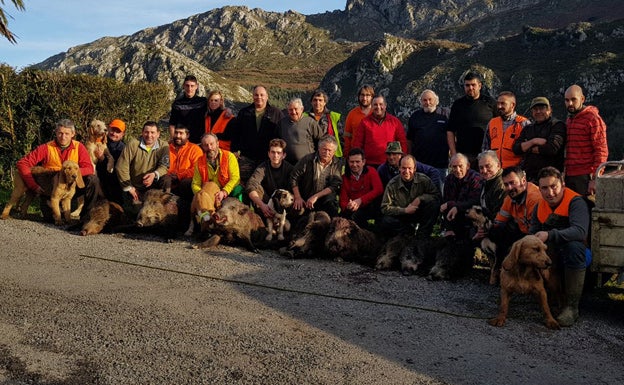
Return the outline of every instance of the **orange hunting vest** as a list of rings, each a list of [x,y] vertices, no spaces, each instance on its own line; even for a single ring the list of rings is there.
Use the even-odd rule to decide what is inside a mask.
[[[62,167],[63,160],[61,160],[60,148],[55,141],[51,141],[47,143],[48,156],[47,160],[43,165],[44,168],[56,171],[60,171]],[[70,160],[75,161],[77,164],[79,160],[79,148],[80,142],[74,140],[73,139],[69,149],[69,153],[66,160]]]
[[[234,117],[232,116],[226,119],[225,115],[226,111],[224,109],[211,130],[211,119],[209,115],[206,115],[205,120],[205,132],[207,133],[218,134],[223,133],[228,123]],[[219,147],[225,150],[230,151],[231,145],[231,141],[227,141],[219,140]]]
[[[537,218],[541,224],[545,226],[546,230],[558,228],[564,228],[569,226],[569,209],[572,199],[581,195],[568,188],[564,188],[564,193],[563,198],[559,205],[554,210],[549,206],[547,202],[542,199],[538,204]]]
[[[217,173],[217,179],[219,183],[219,187],[222,188],[226,185],[230,178],[229,173],[229,156],[230,152],[226,150],[219,150],[219,169],[214,171]],[[197,167],[202,179],[202,185],[210,180],[207,159],[205,154],[198,160]]]
[[[514,154],[512,148],[515,141],[520,135],[523,129],[521,123],[528,120],[524,117],[517,115],[513,124],[503,133],[503,121],[501,117],[496,117],[491,120],[489,124],[489,128],[490,144],[491,150],[495,151],[501,163],[501,167],[504,168],[518,165],[523,157]]]

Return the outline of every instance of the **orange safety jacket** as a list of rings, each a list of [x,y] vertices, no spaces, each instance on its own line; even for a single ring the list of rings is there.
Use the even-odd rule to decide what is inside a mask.
[[[60,155],[60,148],[55,141],[51,141],[47,143],[48,155],[47,162],[43,166],[44,168],[56,171],[60,171],[62,167],[62,163]],[[67,160],[71,160],[77,163],[79,162],[79,148],[80,142],[72,140],[72,146],[68,155]]]
[[[224,132],[226,127],[230,120],[234,119],[234,116],[226,117],[226,110],[222,111],[222,112],[211,130],[211,117],[208,115],[206,115],[205,120],[205,133],[219,134]],[[225,150],[230,151],[231,147],[231,141],[219,140],[219,147]]]
[[[528,119],[524,117],[517,115],[513,124],[510,126],[503,132],[503,122],[502,117],[496,117],[491,120],[489,124],[489,128],[490,146],[491,150],[495,151],[501,163],[501,167],[504,168],[518,165],[522,159],[522,156],[514,154],[512,148],[515,141],[520,135],[523,129],[522,123]]]
[[[229,159],[228,155],[230,152],[226,150],[219,150],[219,166],[218,170],[214,170],[217,172],[217,178],[220,186],[218,187],[223,188],[227,184],[230,178],[229,171]],[[202,185],[210,180],[209,175],[207,159],[205,154],[198,160],[197,167],[202,179]]]
[[[553,210],[543,198],[538,204],[537,215],[538,220],[545,228],[545,230],[558,229],[569,227],[569,209],[571,200],[581,195],[568,188],[564,188],[563,198],[559,205]]]

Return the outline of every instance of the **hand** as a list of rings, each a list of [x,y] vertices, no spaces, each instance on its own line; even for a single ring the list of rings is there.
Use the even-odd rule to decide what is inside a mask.
[[[476,241],[479,241],[486,237],[488,234],[488,233],[483,227],[479,227],[477,230],[476,234],[474,235],[472,239]]]
[[[99,160],[103,160],[104,158],[104,152],[103,148],[99,147],[96,147],[94,151],[94,153],[95,157]]]
[[[532,140],[532,144],[535,146],[541,146],[546,144],[547,142],[548,141],[544,138],[533,138]]]
[[[153,183],[155,179],[156,175],[154,172],[150,172],[152,173],[148,173],[143,176],[143,185],[146,187],[150,187]]]
[[[227,118],[234,117],[234,114],[232,110],[230,109],[232,108],[227,107],[226,109],[225,107],[225,112],[224,117]]]
[[[546,231],[540,231],[536,233],[535,232],[535,236],[543,242],[545,243],[548,239],[548,232]]]
[[[594,180],[590,180],[588,186],[588,194],[590,195],[594,195],[596,192],[596,181]]]
[[[216,206],[220,206],[221,202],[228,196],[228,194],[225,190],[221,190],[215,194],[215,204]]]
[[[300,195],[299,197],[295,197],[294,203],[293,204],[293,208],[296,210],[300,210],[305,208],[305,202]]]
[[[448,203],[443,203],[440,207],[440,212],[442,212],[446,211],[447,207],[448,207]]]
[[[272,218],[274,215],[275,214],[273,210],[270,208],[268,204],[262,203],[260,206],[260,210],[261,210],[265,218]]]
[[[314,207],[315,202],[319,199],[318,198],[316,195],[312,195],[306,202],[306,208],[311,209],[315,208]]]
[[[44,189],[40,186],[37,186],[37,190],[36,188],[35,193],[37,195],[41,195],[45,193]]]
[[[133,201],[133,203],[140,203],[139,197],[137,192],[136,188],[132,187],[128,192],[132,197]]]
[[[349,200],[349,201],[346,207],[347,209],[348,210],[353,211],[357,211],[361,205],[361,199],[360,198],[353,200]]]
[[[458,212],[458,211],[457,207],[452,207],[448,212],[447,216],[447,220],[452,221],[454,220]]]
[[[408,214],[413,214],[417,211],[417,207],[412,203],[409,204],[409,205],[405,207],[405,213]]]

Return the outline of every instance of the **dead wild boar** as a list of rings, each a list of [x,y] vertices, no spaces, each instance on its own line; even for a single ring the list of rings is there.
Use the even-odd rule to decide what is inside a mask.
[[[427,278],[431,280],[455,280],[464,276],[472,267],[474,263],[474,248],[469,240],[457,240],[453,237],[442,237],[436,250],[435,259],[435,264],[431,269]]]
[[[143,204],[137,216],[136,225],[139,227],[152,227],[157,225],[169,228],[176,228],[178,224],[178,196],[156,189],[151,189],[146,192],[143,198]]]
[[[249,206],[245,205],[236,198],[228,197],[222,201],[221,207],[211,217],[212,226],[211,230],[212,236],[197,246],[200,248],[206,248],[216,246],[222,241],[229,244],[241,242],[252,252],[259,252],[252,239],[263,239],[266,235],[266,230],[263,222],[260,216],[251,210]]]
[[[307,217],[301,217],[294,229],[292,239],[287,249],[284,253],[294,258],[309,257],[319,257],[325,253],[325,239],[329,230],[331,219],[329,215],[323,211],[310,212]]]
[[[89,210],[87,220],[83,225],[79,235],[83,236],[88,235],[98,234],[104,231],[112,231],[117,227],[123,225],[127,225],[129,222],[122,207],[116,203],[104,199],[100,200]]]
[[[325,246],[330,256],[337,260],[351,261],[369,265],[373,264],[380,248],[380,243],[375,234],[368,230],[360,228],[354,221],[341,217],[337,217],[332,219],[325,241]]]

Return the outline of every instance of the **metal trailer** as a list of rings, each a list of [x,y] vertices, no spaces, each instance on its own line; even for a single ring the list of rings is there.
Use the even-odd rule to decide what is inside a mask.
[[[590,268],[592,272],[598,273],[597,283],[602,283],[601,273],[618,274],[621,281],[624,277],[624,160],[622,161],[609,161],[600,165],[595,174],[596,186],[596,199],[595,206],[592,211],[591,236],[592,263]]]

